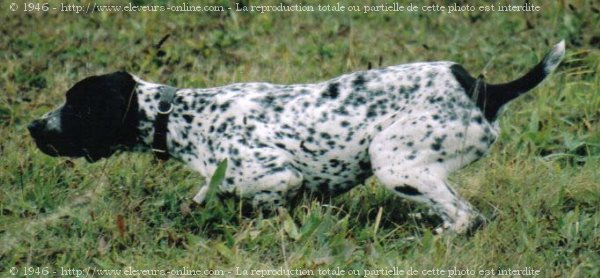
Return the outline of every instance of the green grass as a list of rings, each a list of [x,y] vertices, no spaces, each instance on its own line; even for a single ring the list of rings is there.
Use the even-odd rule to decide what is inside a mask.
[[[541,13],[444,14],[340,13],[239,14],[152,13],[83,15],[10,12],[7,1],[0,2],[2,44],[0,48],[0,244],[0,276],[7,276],[11,267],[45,267],[58,272],[61,267],[111,269],[215,269],[229,271],[259,269],[353,269],[361,271],[397,267],[401,269],[476,269],[539,268],[541,277],[599,277],[600,271],[600,94],[599,7],[591,1],[576,1],[562,6],[554,2],[543,2]],[[424,60],[452,60],[461,63],[475,75],[484,71],[489,82],[500,82],[514,79],[536,63],[549,48],[563,38],[567,40],[567,58],[553,75],[534,91],[510,104],[500,120],[502,133],[489,155],[450,178],[462,195],[492,221],[472,237],[431,235],[436,220],[414,218],[415,213],[428,213],[424,207],[396,198],[372,181],[326,203],[307,198],[296,207],[279,211],[275,217],[246,217],[234,200],[212,201],[205,208],[193,205],[191,199],[205,179],[176,162],[154,163],[150,154],[122,154],[91,165],[82,160],[50,158],[37,150],[26,132],[26,123],[62,102],[65,90],[82,77],[124,69],[150,80],[185,87],[210,87],[234,82],[267,81],[278,83],[314,82],[368,67],[369,62],[375,67]],[[154,46],[169,34],[159,50]]]

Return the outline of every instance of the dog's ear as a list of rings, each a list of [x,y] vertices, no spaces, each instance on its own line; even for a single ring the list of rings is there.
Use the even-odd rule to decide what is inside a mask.
[[[130,74],[122,71],[109,74],[89,77],[79,82],[67,92],[67,105],[75,109],[81,120],[80,129],[82,133],[78,136],[87,160],[93,162],[110,155],[120,146],[134,146],[137,137],[135,133],[137,120],[137,104],[134,93],[136,83]]]

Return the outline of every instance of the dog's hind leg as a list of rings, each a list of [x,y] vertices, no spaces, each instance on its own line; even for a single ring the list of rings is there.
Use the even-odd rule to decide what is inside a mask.
[[[426,167],[418,169],[395,169],[394,175],[389,173],[393,170],[388,167],[382,167],[375,171],[375,174],[381,184],[385,187],[402,197],[428,205],[437,214],[443,219],[444,223],[442,228],[461,234],[466,233],[479,226],[482,220],[481,216],[472,207],[469,203],[458,195],[451,187],[446,180],[431,173],[437,170],[433,168]]]
[[[434,210],[444,221],[444,228],[457,233],[466,233],[480,225],[483,220],[469,203],[458,195],[450,186],[447,181],[447,177],[450,172],[456,170],[480,157],[483,150],[488,148],[490,144],[481,142],[478,136],[472,136],[481,132],[486,128],[476,126],[472,126],[467,136],[475,140],[466,139],[466,145],[453,142],[446,137],[456,132],[452,127],[453,122],[447,123],[446,129],[437,129],[431,125],[427,128],[412,124],[414,119],[407,119],[396,122],[375,136],[369,147],[369,153],[374,174],[382,185],[399,196],[425,204]],[[457,130],[462,130],[462,125],[457,124]]]

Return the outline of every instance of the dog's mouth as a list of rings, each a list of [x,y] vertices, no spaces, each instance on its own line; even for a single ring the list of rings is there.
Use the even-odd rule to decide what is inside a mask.
[[[40,151],[41,150],[44,153],[50,156],[56,157],[61,156],[61,155],[57,149],[51,144],[39,142],[38,140],[35,140],[36,145]]]
[[[29,131],[31,136],[34,140],[35,143],[38,149],[42,151],[44,153],[51,156],[60,156],[60,152],[59,151],[52,142],[53,141],[48,139],[49,136],[39,130],[31,128],[30,124]]]
[[[80,157],[85,156],[87,157],[85,151],[77,148],[76,144],[68,142],[61,138],[60,134],[56,134],[52,132],[46,132],[38,130],[30,129],[30,133],[38,149],[47,155],[54,157],[58,157],[63,156],[76,158]]]
[[[103,158],[108,156],[118,150],[112,150],[108,153],[99,151],[94,149],[88,149],[76,140],[61,133],[50,132],[46,131],[32,130],[30,128],[30,133],[38,149],[45,154],[54,157],[85,158],[86,161],[92,163],[96,162]]]
[[[68,157],[77,158],[82,156],[87,158],[88,156],[86,155],[84,150],[80,151],[73,149],[64,149],[58,146],[58,144],[51,143],[48,141],[33,137],[37,148],[45,154],[54,157]]]

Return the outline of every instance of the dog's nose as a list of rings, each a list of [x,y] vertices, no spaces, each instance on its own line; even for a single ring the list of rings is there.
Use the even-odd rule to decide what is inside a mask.
[[[44,120],[40,120],[39,119],[32,121],[27,127],[31,134],[33,134],[40,131],[45,127],[46,123]]]

